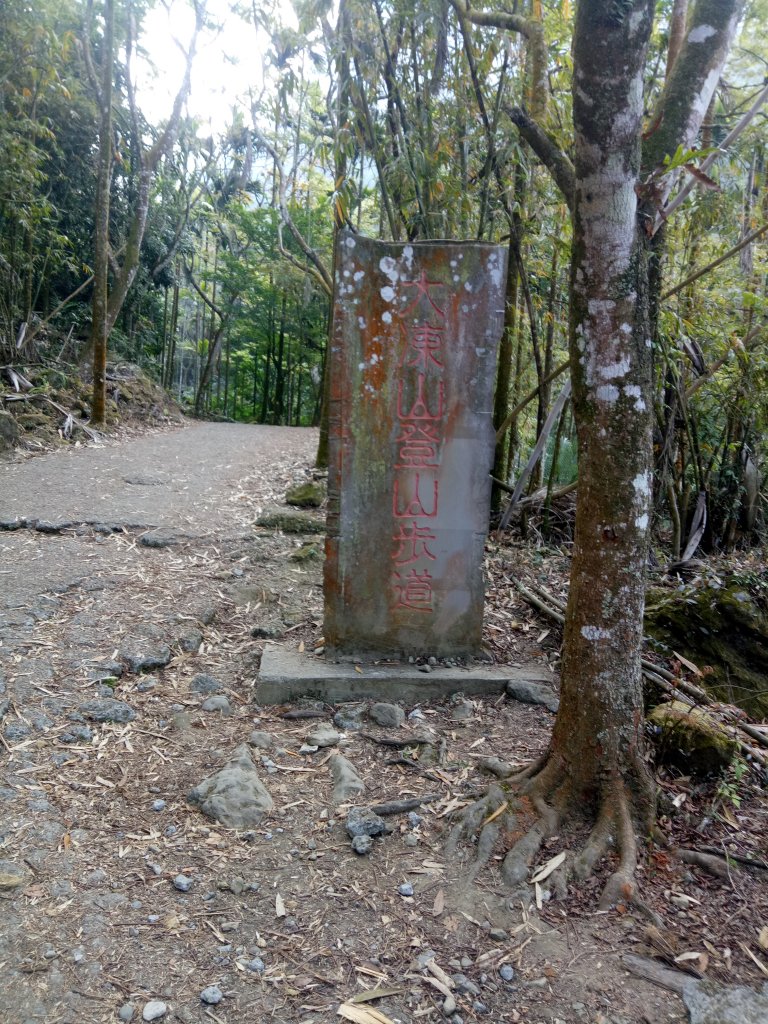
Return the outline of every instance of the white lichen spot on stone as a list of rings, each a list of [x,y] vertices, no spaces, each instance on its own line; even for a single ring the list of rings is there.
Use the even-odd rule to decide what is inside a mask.
[[[388,311],[384,311],[381,318],[383,322],[388,324],[392,322],[392,314]]]
[[[366,327],[366,321],[364,317],[360,316],[359,318],[358,316],[358,325],[361,330],[364,330]]]
[[[393,257],[387,256],[381,258],[379,262],[379,268],[392,283],[392,284],[396,284],[399,279],[399,271],[396,260]]]
[[[353,276],[353,280],[357,281],[361,280],[365,275],[365,272],[362,270],[358,270]]]
[[[403,250],[403,258],[410,270],[412,264],[414,251],[412,245],[406,245]]]
[[[643,514],[635,518],[635,523],[636,527],[641,530],[645,530],[647,528],[649,521],[649,517],[647,513],[643,513]]]
[[[393,288],[389,286],[384,286],[380,291],[381,297],[387,302],[392,302],[395,298],[395,292]]]
[[[450,260],[449,265],[453,268],[455,268],[457,266],[457,262],[455,259],[451,259],[453,260]]]
[[[713,26],[707,25],[700,25],[692,29],[688,36],[687,41],[692,44],[704,42],[707,39],[716,34],[717,30]]]
[[[468,281],[464,281],[464,287],[465,291],[471,293],[473,289],[472,283]]]
[[[344,241],[344,245],[350,250],[355,248],[356,242],[354,238],[350,236],[347,236]]]
[[[596,390],[596,396],[598,401],[604,402],[609,404],[613,404],[619,399],[619,389],[613,385],[600,385]]]
[[[586,625],[581,627],[581,635],[586,639],[590,641],[606,640],[611,638],[611,630],[591,625]]]

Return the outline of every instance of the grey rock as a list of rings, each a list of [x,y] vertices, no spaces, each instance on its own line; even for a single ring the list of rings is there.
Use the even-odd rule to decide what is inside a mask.
[[[193,884],[193,880],[184,874],[179,874],[173,879],[173,884],[176,889],[181,892],[189,892],[191,889]]]
[[[201,631],[197,629],[191,629],[183,634],[179,639],[179,644],[182,650],[187,653],[196,653],[202,644],[203,640],[203,635]]]
[[[118,1017],[121,1021],[130,1022],[133,1018],[135,1013],[135,1009],[134,1005],[130,1003],[127,1003],[122,1006],[118,1012]]]
[[[764,1024],[768,1019],[768,983],[763,984],[762,993],[743,986],[718,986],[710,982],[692,981],[685,984],[682,994],[682,998],[690,1017],[690,1024]]]
[[[414,889],[413,885],[409,882],[403,883],[398,886],[398,893],[402,896],[406,897],[410,897],[414,895]]]
[[[200,994],[201,1001],[209,1005],[215,1005],[221,1002],[223,998],[223,994],[220,988],[216,985],[212,985],[205,988]]]
[[[171,651],[169,645],[160,643],[149,647],[138,649],[128,647],[121,649],[120,655],[132,673],[137,674],[144,672],[150,672],[164,667],[171,661]]]
[[[407,816],[408,823],[412,828],[416,828],[422,823],[423,819],[421,815],[414,811],[410,811]]]
[[[12,722],[5,726],[3,733],[4,738],[9,742],[13,743],[24,739],[28,737],[32,730],[29,726],[21,722]]]
[[[375,836],[384,834],[387,826],[384,820],[368,808],[353,807],[348,813],[345,825],[347,832],[351,838],[362,835]]]
[[[261,781],[246,745],[242,744],[235,750],[232,758],[221,770],[194,787],[188,796],[189,802],[226,827],[242,830],[254,827],[273,807],[272,797]]]
[[[228,716],[233,712],[228,698],[224,695],[209,696],[201,705],[202,710],[208,712],[213,712],[217,711],[226,716]]]
[[[362,780],[352,764],[342,755],[334,755],[329,760],[333,782],[332,803],[337,804],[343,803],[364,792],[365,787]]]
[[[411,833],[409,833],[403,837],[403,844],[410,848],[414,848],[419,845],[419,841],[417,836]]]
[[[492,927],[489,931],[489,937],[496,942],[503,942],[508,940],[508,933],[503,929],[496,927]]]
[[[119,679],[123,673],[123,665],[119,662],[110,660],[92,666],[88,671],[88,679],[97,682],[113,679]]]
[[[334,729],[330,723],[319,723],[307,734],[306,739],[307,744],[318,748],[322,748],[336,745],[341,738],[340,734]]]
[[[164,810],[166,806],[166,801],[162,799],[158,799],[152,802],[152,810],[156,812],[160,812]]]
[[[370,718],[378,725],[384,728],[399,728],[405,718],[405,713],[403,708],[398,705],[384,702],[379,702],[372,705],[368,713]]]
[[[476,1014],[483,1015],[490,1013],[488,1006],[479,1000],[474,1000],[472,1006],[472,1007]]]
[[[370,853],[373,847],[373,839],[368,835],[356,835],[352,840],[352,848],[355,853],[359,855],[366,855]]]
[[[167,1012],[167,1004],[159,1000],[153,1000],[145,1004],[142,1013],[142,1020],[149,1022],[162,1018]]]
[[[468,701],[461,701],[451,710],[451,720],[459,722],[466,721],[472,718],[474,714],[474,706]]]
[[[431,673],[433,667],[427,663],[422,663],[417,666],[417,671],[424,673]]]
[[[274,742],[272,734],[266,731],[260,730],[255,730],[251,732],[248,741],[250,745],[263,750],[269,749],[273,744]]]
[[[262,974],[266,969],[265,961],[259,957],[255,957],[248,962],[247,967],[251,972]]]
[[[251,636],[256,639],[267,639],[276,640],[281,638],[284,634],[284,630],[278,627],[264,626],[254,626],[251,631]]]
[[[172,546],[178,542],[178,536],[171,534],[161,534],[153,533],[142,535],[139,539],[139,543],[147,548],[158,549],[164,548]]]
[[[507,682],[506,691],[508,696],[520,702],[544,706],[551,712],[556,713],[559,707],[559,700],[551,688],[539,683],[522,680],[511,680]]]
[[[157,678],[153,676],[147,676],[138,683],[136,687],[137,691],[142,693],[149,692],[156,688],[158,684]]]
[[[506,982],[510,982],[514,980],[515,974],[513,967],[508,964],[503,964],[499,969],[499,974],[502,980]]]
[[[461,973],[452,975],[452,979],[459,993],[468,995],[479,996],[481,991],[478,985]],[[464,966],[471,967],[471,962],[468,957],[462,959],[469,961]]]
[[[174,729],[179,732],[185,732],[192,728],[193,721],[193,717],[191,713],[182,711],[173,714],[171,721]]]
[[[30,880],[31,876],[30,872],[24,867],[6,859],[0,859],[0,891],[14,889],[23,886]]]
[[[95,698],[80,705],[79,710],[87,719],[98,722],[109,722],[126,723],[136,719],[136,712],[124,701],[108,697]]]
[[[213,694],[221,692],[223,686],[212,676],[205,673],[198,673],[190,680],[189,691],[202,694]]]
[[[89,727],[84,725],[74,725],[65,732],[59,735],[58,739],[65,744],[81,742],[88,743],[92,740],[93,732]]]
[[[367,704],[360,704],[356,705],[346,705],[337,710],[332,719],[334,725],[339,729],[346,732],[359,731],[364,727],[364,721],[367,708]]]

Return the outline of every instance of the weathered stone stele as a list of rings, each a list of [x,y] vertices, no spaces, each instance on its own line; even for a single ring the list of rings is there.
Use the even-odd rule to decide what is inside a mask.
[[[488,523],[490,476],[493,452],[492,401],[497,345],[502,330],[506,272],[506,248],[465,242],[382,243],[343,231],[338,244],[331,357],[328,512],[325,573],[325,636],[327,656],[337,659],[430,654],[440,656],[477,653],[481,640],[484,592],[481,559]]]

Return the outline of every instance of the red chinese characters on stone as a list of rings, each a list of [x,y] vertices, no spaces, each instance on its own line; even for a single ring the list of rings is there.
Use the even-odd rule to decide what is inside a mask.
[[[432,524],[437,518],[439,505],[439,470],[446,387],[442,378],[445,312],[431,290],[443,287],[442,283],[429,280],[423,270],[417,280],[402,282],[402,288],[413,289],[413,298],[401,317],[403,353],[398,365],[402,375],[398,382],[397,401],[397,416],[399,427],[392,506],[394,526],[392,554],[392,583],[395,608],[424,613],[434,612],[434,578],[428,568],[438,559],[433,547],[437,537]]]

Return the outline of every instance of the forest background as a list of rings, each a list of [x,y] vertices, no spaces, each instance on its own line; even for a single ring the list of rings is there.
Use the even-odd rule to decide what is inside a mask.
[[[218,23],[201,5],[186,6],[179,39],[152,40],[151,52],[175,50],[182,69],[164,119],[141,111],[156,108],[146,74],[148,39],[141,33],[152,4],[118,0],[33,4],[12,0],[0,10],[0,361],[9,391],[30,401],[39,390],[55,397],[74,377],[89,376],[94,348],[143,367],[197,414],[277,424],[319,423],[332,278],[334,228],[344,223],[369,234],[401,241],[441,237],[499,240],[511,246],[506,329],[500,353],[495,415],[500,434],[494,476],[513,482],[539,438],[562,380],[567,347],[570,222],[567,204],[525,139],[522,110],[541,119],[551,141],[568,151],[571,116],[571,4],[516,4],[511,26],[476,25],[446,0],[429,3],[296,3],[294,7],[231,5],[253,42],[253,87],[233,101],[219,132],[189,114],[190,82],[213,73],[205,57]],[[765,425],[766,179],[763,101],[768,55],[760,28],[765,13],[759,0],[748,6],[739,39],[710,105],[695,150],[669,152],[664,166],[692,188],[666,226],[663,296],[654,341],[657,537],[679,559],[705,505],[704,550],[729,549],[740,539],[756,540],[761,523],[762,448]],[[553,427],[528,486],[555,489],[576,481],[574,422],[567,406]],[[644,106],[650,117],[670,64],[670,38],[687,5],[661,2],[658,6],[644,80]],[[105,408],[81,406],[95,421],[117,415],[114,392],[105,382]]]

